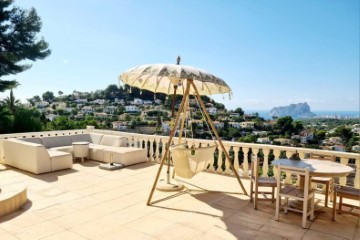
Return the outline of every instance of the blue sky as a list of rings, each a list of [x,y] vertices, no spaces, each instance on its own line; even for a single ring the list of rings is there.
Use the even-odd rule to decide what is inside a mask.
[[[180,0],[176,1],[156,0],[148,1],[126,0],[15,0],[15,4],[24,8],[35,7],[44,24],[40,35],[49,43],[53,54],[44,60],[34,62],[31,69],[15,76],[7,76],[7,79],[16,79],[22,84],[14,92],[17,98],[25,99],[49,90],[56,94],[60,90],[69,95],[73,90],[84,91],[92,91],[105,88],[110,84],[118,84],[118,75],[129,68],[139,65],[154,63],[176,63],[176,56],[181,55],[182,64],[202,68],[224,79],[234,92],[233,98],[214,96],[214,99],[225,104],[229,110],[240,106],[245,110],[269,110],[275,106],[283,106],[291,103],[308,102],[312,110],[359,110],[359,1],[346,0],[270,1],[228,1],[218,0],[202,1]],[[0,93],[0,97],[6,97],[9,93]]]

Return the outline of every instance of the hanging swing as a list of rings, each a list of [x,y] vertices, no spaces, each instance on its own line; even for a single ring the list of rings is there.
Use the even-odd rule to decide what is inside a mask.
[[[174,167],[174,171],[176,175],[183,178],[190,179],[198,173],[207,169],[209,165],[213,163],[214,159],[214,153],[217,146],[216,142],[208,125],[207,121],[205,121],[207,125],[213,140],[214,140],[214,144],[206,147],[200,147],[196,148],[194,142],[190,148],[186,147],[186,144],[182,143],[175,145],[171,147],[172,158]],[[188,119],[191,118],[190,107],[189,110],[189,118],[186,113],[186,108],[189,107],[189,99],[187,99],[187,103],[183,113],[183,118],[187,118],[186,125],[188,129]],[[180,129],[179,142],[181,142],[182,129]],[[191,132],[193,140],[193,131],[191,123],[190,126]],[[200,111],[203,117],[205,118],[204,114],[199,106]],[[195,97],[196,103],[200,106],[197,99]],[[185,129],[185,140],[186,138],[186,131]]]

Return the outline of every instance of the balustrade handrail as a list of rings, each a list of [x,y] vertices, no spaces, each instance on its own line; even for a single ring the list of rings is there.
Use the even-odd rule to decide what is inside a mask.
[[[225,141],[222,143],[229,152],[230,148],[234,152],[233,157],[235,169],[244,177],[248,177],[249,167],[249,160],[245,157],[240,165],[238,154],[242,150],[244,157],[251,150],[253,154],[257,154],[261,148],[264,155],[264,159],[262,167],[263,171],[263,176],[267,176],[270,170],[269,154],[271,149],[275,158],[280,158],[282,151],[288,159],[295,152],[299,153],[300,158],[305,158],[309,153],[326,154],[335,155],[341,164],[347,165],[351,162],[348,160],[355,161],[350,163],[355,169],[355,176],[351,176],[355,182],[349,185],[353,185],[357,188],[360,188],[360,154],[353,153],[324,150],[304,148],[273,145],[249,143]],[[117,135],[127,137],[129,142],[129,146],[142,148],[145,142],[145,147],[148,151],[148,157],[150,161],[160,162],[161,158],[161,153],[160,144],[164,147],[168,140],[168,136],[152,135],[124,132],[110,130],[94,129],[92,126],[86,129],[66,130],[54,131],[32,132],[23,133],[5,134],[0,135],[0,163],[3,158],[3,140],[10,138],[18,138],[41,137],[69,135],[87,133],[98,133],[112,135]],[[221,148],[219,148],[219,152],[216,156],[214,163],[207,171],[233,175],[227,161],[223,161]],[[188,141],[189,145],[195,144],[195,146],[213,144],[213,140],[185,138],[183,138],[182,142]],[[338,182],[342,185],[348,184],[348,180],[346,177],[342,177]],[[178,138],[174,137],[173,143],[178,143]]]

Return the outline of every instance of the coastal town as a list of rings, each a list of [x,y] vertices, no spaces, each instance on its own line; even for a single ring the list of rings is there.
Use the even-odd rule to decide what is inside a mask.
[[[131,89],[127,86],[119,87],[114,84],[109,86],[104,90],[99,90],[92,92],[83,92],[75,91],[71,94],[65,95],[60,91],[56,95],[48,91],[39,96],[28,99],[28,103],[21,104],[24,108],[38,111],[43,123],[42,130],[56,130],[76,128],[82,123],[81,127],[94,124],[97,128],[145,134],[168,135],[171,128],[171,96],[157,95],[146,92],[142,93],[137,89]],[[359,140],[360,126],[356,119],[338,119],[314,118],[294,119],[290,116],[276,117],[266,120],[257,113],[247,114],[239,107],[234,110],[227,110],[224,105],[207,97],[203,97],[207,111],[211,117],[215,126],[223,140],[263,144],[268,144],[352,152],[360,152]],[[199,108],[197,102],[194,98],[190,98],[186,116],[184,134],[189,137],[205,139],[210,139],[211,135],[203,114]],[[176,99],[175,110],[179,107],[180,100]],[[176,134],[179,134],[179,127]]]

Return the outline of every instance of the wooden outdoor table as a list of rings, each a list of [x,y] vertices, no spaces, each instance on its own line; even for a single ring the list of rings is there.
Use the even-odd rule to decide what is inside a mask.
[[[272,165],[276,166],[279,165],[293,167],[304,168],[309,167],[309,172],[310,176],[315,177],[342,177],[346,176],[354,170],[351,167],[338,163],[330,161],[325,160],[309,159],[296,160],[286,159],[273,160]]]

